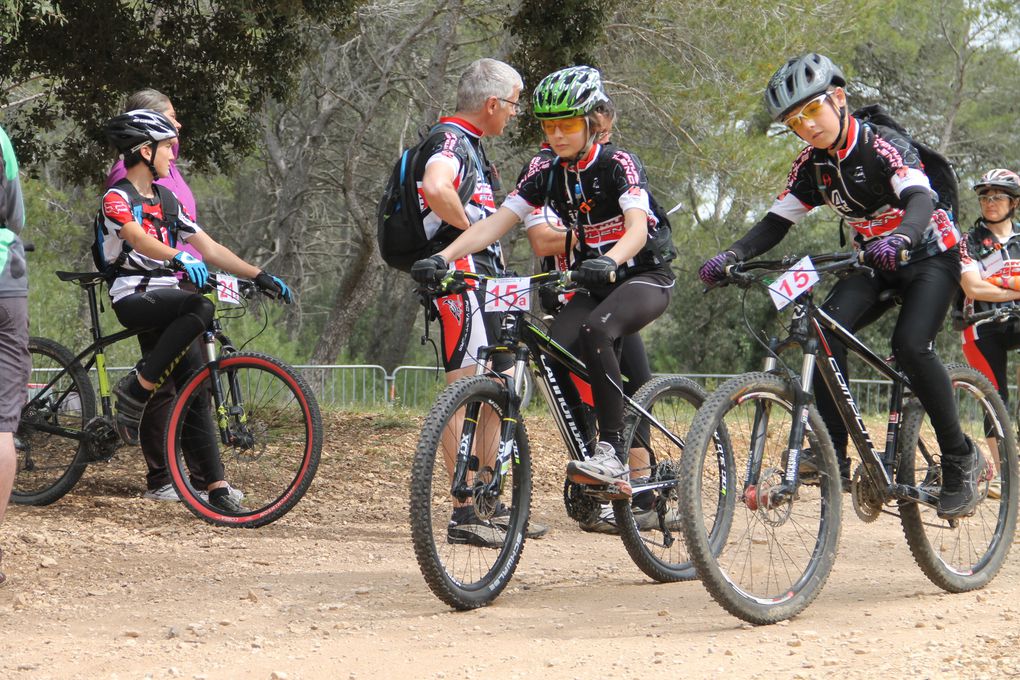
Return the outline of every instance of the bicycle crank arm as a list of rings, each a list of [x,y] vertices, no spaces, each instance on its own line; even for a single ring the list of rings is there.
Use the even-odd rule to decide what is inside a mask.
[[[938,505],[938,496],[917,487],[899,484],[893,484],[888,495],[895,499],[900,500],[916,502],[934,508]]]

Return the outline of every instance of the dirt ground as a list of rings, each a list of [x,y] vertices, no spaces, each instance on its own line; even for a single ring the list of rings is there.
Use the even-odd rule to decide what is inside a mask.
[[[527,543],[515,578],[493,606],[467,613],[452,612],[431,594],[419,573],[411,547],[407,517],[407,472],[417,433],[415,421],[387,414],[336,414],[329,417],[323,463],[308,495],[287,517],[261,530],[225,530],[198,521],[183,506],[140,500],[144,485],[138,451],[122,450],[112,462],[91,467],[77,488],[56,504],[43,508],[12,507],[0,532],[9,584],[0,590],[0,679],[58,678],[352,678],[579,678],[716,677],[726,675],[812,678],[837,673],[845,677],[990,678],[1020,676],[1020,554],[1015,551],[992,586],[975,594],[947,595],[931,584],[913,563],[894,517],[864,526],[848,509],[837,564],[821,596],[797,620],[771,627],[753,628],[725,614],[698,583],[653,584],[631,563],[618,537],[583,534],[566,518],[560,497],[563,463],[553,430],[534,419],[529,422],[536,463],[535,517],[553,528],[547,537]]]

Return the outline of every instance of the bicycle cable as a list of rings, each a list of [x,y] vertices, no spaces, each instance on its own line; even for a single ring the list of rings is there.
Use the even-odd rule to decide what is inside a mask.
[[[748,332],[765,350],[767,354],[775,359],[780,364],[784,367],[789,374],[794,375],[795,373],[788,363],[776,352],[772,349],[767,341],[763,338],[764,330],[761,336],[753,330],[749,321],[747,309],[747,298],[750,288],[744,288],[742,292],[741,301],[741,308],[743,320]]]

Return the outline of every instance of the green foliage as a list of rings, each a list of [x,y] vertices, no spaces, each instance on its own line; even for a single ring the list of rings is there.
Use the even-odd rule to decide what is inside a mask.
[[[208,3],[157,1],[100,0],[88,3],[15,3],[14,22],[0,37],[0,104],[18,103],[5,114],[4,125],[14,140],[27,168],[53,158],[65,176],[98,177],[108,161],[100,130],[103,119],[117,112],[125,95],[143,87],[154,87],[170,94],[180,115],[188,120],[193,162],[201,166],[224,165],[253,148],[258,137],[260,105],[268,98],[286,99],[305,52],[305,20],[324,21],[336,31],[345,27],[360,0],[255,3],[247,0],[220,0]]]

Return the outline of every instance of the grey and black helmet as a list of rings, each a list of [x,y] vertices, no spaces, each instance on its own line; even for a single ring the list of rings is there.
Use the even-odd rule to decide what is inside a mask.
[[[1020,197],[1020,176],[1013,172],[1007,169],[998,168],[986,172],[977,183],[973,187],[974,191],[980,194],[983,190],[994,188],[1001,190],[1008,194],[1014,198]]]
[[[791,59],[771,77],[764,93],[765,106],[772,120],[779,121],[799,104],[825,92],[833,85],[842,87],[846,85],[846,79],[842,71],[828,57],[815,53],[811,53]]]
[[[178,137],[177,130],[173,123],[163,114],[153,110],[140,109],[123,113],[108,120],[104,126],[104,134],[112,145],[122,154],[126,154],[136,151],[147,144],[154,144],[160,141]]]

